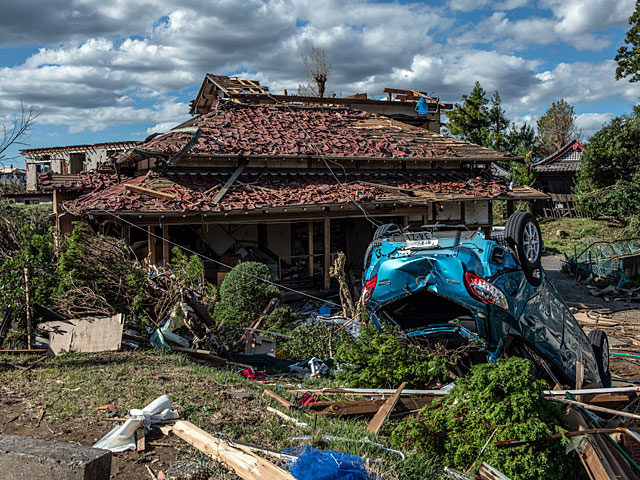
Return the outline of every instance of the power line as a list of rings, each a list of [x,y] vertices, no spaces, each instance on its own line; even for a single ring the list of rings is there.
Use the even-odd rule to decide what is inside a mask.
[[[242,274],[257,280],[309,298],[323,302],[342,309],[342,306],[329,300],[323,299],[295,289],[263,278],[241,270],[237,270],[237,268],[226,264],[220,261],[213,259],[202,254],[171,241],[169,239],[151,232],[148,230],[136,224],[131,222],[112,212],[101,209],[96,210],[110,215],[125,223],[138,229],[154,237],[177,247],[183,250],[231,270],[236,270]]]

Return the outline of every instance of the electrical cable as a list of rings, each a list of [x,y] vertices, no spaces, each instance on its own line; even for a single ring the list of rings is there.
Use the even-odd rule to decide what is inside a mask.
[[[236,270],[242,274],[257,280],[309,298],[329,304],[335,307],[342,308],[342,306],[329,300],[323,299],[287,286],[283,285],[277,283],[246,272],[239,270],[235,267],[228,265],[223,262],[213,259],[202,254],[171,241],[161,236],[151,232],[144,228],[134,223],[129,221],[118,215],[103,209],[95,210],[110,215],[121,221],[142,231],[154,237],[177,247],[183,250],[231,270]]]

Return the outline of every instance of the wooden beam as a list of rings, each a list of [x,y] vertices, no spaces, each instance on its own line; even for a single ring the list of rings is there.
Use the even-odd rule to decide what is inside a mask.
[[[265,459],[256,455],[241,445],[235,446],[221,438],[215,437],[189,422],[185,421],[177,421],[171,429],[174,434],[200,451],[228,467],[237,475],[244,480],[295,480],[293,476]]]
[[[156,238],[154,235],[155,226],[148,226],[148,248],[151,266],[155,266],[157,261],[156,242]]]
[[[329,275],[330,267],[330,219],[325,217],[324,222],[324,286],[324,290],[329,290],[330,286],[330,273]]]
[[[295,405],[291,403],[274,392],[270,390],[265,388],[264,393],[266,395],[274,399],[280,403],[283,406],[288,409],[295,406]]]
[[[239,161],[239,164],[237,168],[221,189],[218,192],[212,201],[212,204],[215,205],[219,203],[229,189],[241,174],[249,162],[245,159]]]
[[[314,250],[314,225],[312,221],[308,221],[308,252],[309,256],[308,273],[309,277],[312,278],[314,274],[314,256],[313,258]]]
[[[126,184],[125,189],[129,191],[142,194],[156,198],[167,200],[175,200],[175,195],[167,193],[162,192],[148,188],[135,185]]]
[[[163,241],[162,239],[163,261],[163,267],[168,267],[170,259],[170,246],[168,241],[169,231],[169,225],[162,225],[162,235]]]
[[[368,432],[376,434],[380,429],[382,425],[389,415],[394,408],[402,392],[406,385],[406,382],[402,382],[402,383],[393,395],[388,398],[385,402],[380,408],[376,414],[370,422],[367,428]]]

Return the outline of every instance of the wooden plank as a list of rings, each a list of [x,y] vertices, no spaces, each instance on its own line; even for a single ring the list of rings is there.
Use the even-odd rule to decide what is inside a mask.
[[[576,360],[576,374],[575,385],[576,389],[580,389],[583,387],[584,379],[584,364],[581,362]],[[577,395],[576,398],[577,401],[583,401],[583,395]]]
[[[162,238],[163,260],[163,267],[168,267],[170,260],[170,246],[168,242],[169,232],[169,226],[165,224],[162,227]]]
[[[221,189],[218,192],[212,200],[212,204],[215,205],[219,203],[229,189],[238,178],[241,174],[248,163],[246,159],[238,161],[240,162],[237,168]]]
[[[55,355],[64,352],[91,352],[116,351],[120,349],[123,331],[123,314],[117,314],[110,317],[97,317],[90,319],[76,319],[61,321],[44,322],[40,324],[41,329],[49,333],[49,347]]]
[[[382,425],[389,415],[395,406],[402,392],[406,385],[406,382],[403,382],[399,387],[395,393],[386,400],[369,424],[366,431],[376,434],[380,429]]]
[[[330,219],[325,217],[324,222],[324,280],[323,284],[324,290],[329,290],[330,286]]]
[[[156,242],[156,238],[154,235],[155,226],[148,226],[148,248],[151,266],[155,266],[157,261]]]
[[[281,396],[271,390],[265,388],[264,390],[264,394],[276,400],[277,401],[286,408],[288,409],[294,407],[295,407],[295,405],[281,397]]]
[[[313,258],[314,250],[314,225],[311,220],[308,224],[308,252],[309,256],[308,265],[308,274],[311,279],[314,274],[314,256]]]
[[[373,417],[379,410],[386,400],[380,399],[374,400],[362,400],[348,401],[326,402],[314,402],[307,405],[313,413],[317,415],[337,416],[346,417],[354,416],[365,417]],[[418,411],[432,402],[433,398],[427,396],[412,398],[407,398],[401,396],[389,417],[404,416],[414,411]]]
[[[593,480],[607,480],[616,478],[608,461],[597,448],[595,441],[592,437],[589,437],[582,447],[582,450],[578,452],[582,463],[589,476]],[[567,423],[570,429],[575,430],[589,430],[585,421],[577,410],[570,409],[567,419]]]
[[[135,432],[136,448],[136,452],[141,453],[139,452],[144,452],[146,449],[146,435],[145,428],[143,427],[139,427]]]
[[[172,428],[173,433],[200,451],[223,464],[244,480],[265,480],[269,479],[280,480],[295,480],[292,475],[264,459],[254,454],[250,450],[239,445],[237,447],[222,439],[208,433],[188,421],[178,421]]]
[[[126,184],[125,189],[129,191],[142,194],[156,198],[167,200],[175,200],[175,195],[155,190],[148,188],[135,185]]]
[[[640,415],[635,414],[627,412],[615,410],[604,407],[597,406],[562,398],[558,398],[552,397],[550,400],[572,406],[579,407],[589,410],[606,413],[614,415],[619,416],[640,420]]]

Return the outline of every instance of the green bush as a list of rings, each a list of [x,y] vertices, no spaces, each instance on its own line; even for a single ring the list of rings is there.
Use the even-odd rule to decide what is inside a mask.
[[[260,280],[261,279],[273,282],[273,275],[267,266],[258,262],[244,262],[237,265],[225,278],[220,288],[220,301],[215,305],[214,318],[219,323],[223,321],[227,324],[234,324],[247,326],[257,319],[272,298],[281,298],[282,294],[276,285]]]
[[[291,333],[292,338],[288,340],[280,345],[286,357],[287,358],[301,361],[310,359],[314,357],[324,359],[336,354],[341,348],[349,343],[350,339],[343,329],[335,334],[336,327],[328,325],[319,322],[317,323],[305,323],[295,328]]]
[[[218,299],[218,291],[216,286],[207,281],[205,277],[205,268],[204,264],[199,256],[195,254],[187,256],[182,249],[175,247],[172,250],[172,255],[170,265],[175,274],[179,284],[183,288],[191,290],[197,293],[201,298],[201,302],[208,306],[212,306]]]
[[[57,253],[54,242],[54,226],[50,208],[0,205],[0,318],[8,313],[11,320],[18,322],[20,330],[24,331],[26,320],[25,278],[24,273],[26,267],[28,273],[31,306],[36,302],[45,306],[50,305],[50,298],[57,283]]]
[[[567,458],[562,440],[538,440],[545,436],[556,433],[564,426],[564,416],[558,404],[546,400],[543,395],[544,383],[535,378],[532,364],[527,360],[513,357],[507,360],[500,360],[497,365],[483,364],[472,367],[471,376],[460,380],[448,395],[425,407],[420,418],[407,418],[393,431],[392,439],[397,448],[440,457],[443,464],[460,469],[470,468],[477,458],[484,445],[488,444],[480,461],[485,461],[513,480],[579,478],[582,470],[574,454]],[[493,441],[518,439],[535,441],[521,446],[502,448],[493,447]],[[486,444],[493,433],[493,440]],[[477,462],[473,468],[481,466]]]
[[[288,334],[295,329],[295,324],[298,322],[299,318],[298,314],[288,305],[281,305],[277,307],[265,317],[262,323],[262,327],[263,329],[279,333]]]
[[[408,387],[423,388],[434,380],[443,380],[449,373],[450,363],[442,357],[425,351],[408,339],[401,338],[401,330],[397,328],[386,327],[381,331],[370,325],[362,328],[360,337],[349,343],[342,345],[338,352],[338,358],[347,362],[346,366],[339,372],[337,377],[345,386],[371,388],[397,388],[404,380]]]

